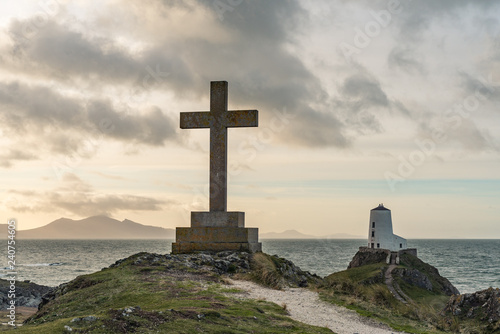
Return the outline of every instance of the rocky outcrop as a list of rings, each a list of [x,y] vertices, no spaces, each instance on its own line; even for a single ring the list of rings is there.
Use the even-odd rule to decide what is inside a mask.
[[[211,271],[218,274],[246,273],[250,268],[250,260],[251,254],[243,252],[223,251],[225,252],[211,253],[179,254],[169,254],[163,255],[148,253],[140,253],[125,259],[119,260],[109,267],[115,267],[126,261],[133,259],[132,265],[141,265],[164,266],[168,269],[181,269],[182,267],[197,270],[202,270]]]
[[[468,318],[472,318],[480,315],[480,320],[485,320],[489,322],[500,321],[500,289],[496,288],[496,289],[490,287],[489,289],[466,294],[456,295],[450,298],[443,312],[449,312],[456,316],[464,316]]]
[[[450,296],[459,294],[458,289],[446,278],[440,275],[438,269],[424,262],[417,257],[407,254],[402,254],[400,260],[400,267],[394,270],[393,274],[398,276],[407,283],[433,292],[437,294],[444,294]]]
[[[443,311],[443,315],[454,316],[466,320],[475,320],[481,323],[485,326],[485,332],[500,332],[500,289],[496,288],[496,289],[490,287],[489,289],[466,294],[452,296]]]
[[[262,271],[261,265],[263,256],[271,265],[272,274],[279,279],[279,287],[302,287],[307,286],[309,282],[322,280],[319,276],[303,271],[292,262],[276,255],[271,256],[263,253],[250,254],[245,252],[227,251],[217,253],[205,252],[190,254],[169,254],[163,255],[151,253],[139,253],[117,261],[109,267],[113,268],[125,265],[129,265],[142,267],[157,266],[170,273],[177,272],[190,273],[195,280],[197,276],[214,280],[221,275],[247,274],[251,277],[256,277],[255,273]],[[70,282],[62,284],[43,297],[42,301],[39,305],[39,310],[50,301],[73,290],[84,288],[101,282],[87,280],[82,277],[78,277]]]
[[[361,247],[359,251],[355,255],[349,264],[348,269],[362,266],[370,264],[374,264],[384,262],[386,262],[387,257],[390,255],[390,251],[385,249],[376,249]]]
[[[260,283],[270,287],[280,289],[290,287],[306,287],[312,284],[319,284],[323,279],[316,275],[302,270],[297,266],[293,262],[275,255],[269,255],[262,253],[257,253],[252,255],[250,263],[251,265],[251,275],[257,283]]]
[[[446,278],[441,276],[436,268],[424,262],[414,255],[413,250],[406,250],[391,254],[390,250],[361,247],[355,255],[349,265],[348,269],[355,268],[367,265],[383,263],[388,263],[388,259],[398,257],[399,266],[392,268],[391,276],[396,280],[394,284],[397,289],[399,280],[409,284],[439,294],[443,294],[449,296],[459,294],[459,291]]]
[[[406,268],[396,268],[393,270],[393,274],[398,276],[407,283],[432,292],[433,287],[432,283],[428,276],[416,269]]]
[[[26,307],[37,307],[42,300],[42,298],[46,293],[50,292],[52,288],[47,286],[40,285],[26,281],[22,282],[16,281],[14,291],[16,304],[14,305],[17,307],[23,306]],[[10,300],[9,294],[12,294],[11,286],[9,280],[0,279],[0,311],[8,308]]]

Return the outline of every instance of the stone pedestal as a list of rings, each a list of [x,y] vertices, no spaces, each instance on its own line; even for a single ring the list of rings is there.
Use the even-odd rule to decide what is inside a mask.
[[[250,252],[250,253],[262,251],[261,243],[258,242],[258,228],[244,228],[244,212],[234,212],[217,211],[213,212],[191,212],[191,227],[180,227],[176,228],[176,242],[172,244],[172,254],[187,253],[198,251],[216,251],[214,252],[229,250]]]

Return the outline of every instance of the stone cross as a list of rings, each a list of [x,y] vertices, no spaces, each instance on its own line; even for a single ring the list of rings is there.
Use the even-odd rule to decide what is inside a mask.
[[[210,112],[182,112],[180,115],[180,128],[185,129],[210,128],[210,195],[209,204],[210,212],[214,212],[227,211],[227,148],[228,140],[227,129],[233,127],[258,127],[258,110],[244,110],[228,111],[227,107],[228,101],[228,83],[225,81],[211,81],[210,104]]]
[[[176,227],[176,242],[172,243],[172,253],[176,254],[203,251],[217,252],[226,251],[258,252],[262,250],[262,245],[258,240],[258,228],[245,228],[245,213],[239,211],[227,212],[227,169],[228,127],[258,127],[258,110],[241,110],[227,111],[228,93],[228,83],[224,81],[211,82],[210,111],[206,112],[182,112],[180,116],[180,127],[184,129],[210,128],[210,212],[191,212],[191,227]]]

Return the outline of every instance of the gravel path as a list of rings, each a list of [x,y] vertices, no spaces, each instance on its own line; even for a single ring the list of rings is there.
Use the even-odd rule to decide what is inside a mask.
[[[386,271],[385,276],[385,283],[387,287],[394,297],[401,302],[405,304],[407,303],[405,299],[400,295],[393,285],[393,280],[392,273],[393,269],[397,267],[397,265],[393,264],[391,264]]]
[[[246,291],[242,296],[247,298],[264,300],[281,305],[285,304],[291,318],[298,321],[312,325],[326,327],[339,334],[391,334],[402,333],[393,331],[390,328],[371,319],[365,318],[359,315],[354,311],[325,302],[319,299],[318,293],[302,288],[292,288],[284,290],[275,290],[263,287],[248,281],[243,281],[231,280],[230,283],[237,288]]]

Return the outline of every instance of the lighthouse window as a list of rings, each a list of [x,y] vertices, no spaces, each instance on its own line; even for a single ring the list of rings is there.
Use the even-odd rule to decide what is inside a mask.
[[[400,243],[400,248],[402,248],[402,243]]]
[[[375,228],[375,222],[372,222],[372,228]]]
[[[380,243],[377,243],[377,248],[380,248]]]
[[[372,237],[376,236],[375,235],[375,231],[372,231]]]

